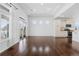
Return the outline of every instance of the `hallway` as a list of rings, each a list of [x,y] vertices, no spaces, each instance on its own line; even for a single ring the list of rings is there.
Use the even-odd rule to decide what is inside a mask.
[[[30,36],[32,37],[28,37],[28,40],[24,39],[22,40],[18,43],[12,47],[5,51],[0,54],[2,56],[76,56],[74,55],[79,56],[79,50],[73,48],[76,48],[74,47],[70,44],[68,43],[67,38],[57,38],[44,36],[40,37],[42,36],[38,36],[34,37],[36,36]],[[77,43],[76,41],[75,46]],[[28,46],[28,50],[27,48]],[[57,40],[54,40],[55,39]]]

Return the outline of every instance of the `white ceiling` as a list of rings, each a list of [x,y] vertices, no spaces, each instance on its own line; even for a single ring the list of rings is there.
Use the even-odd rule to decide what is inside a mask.
[[[61,14],[64,15],[65,17],[69,17],[73,18],[78,15],[79,17],[78,13],[79,15],[79,3],[76,3],[75,5],[67,10],[63,13]]]
[[[58,16],[64,12],[68,9],[73,5],[75,4],[69,3],[22,3],[20,4],[19,4],[21,8],[22,8],[25,13],[31,16],[54,16],[54,17]]]

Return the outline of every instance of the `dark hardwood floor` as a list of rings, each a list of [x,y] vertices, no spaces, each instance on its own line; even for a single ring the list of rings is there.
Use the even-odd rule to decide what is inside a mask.
[[[68,38],[57,38],[51,37],[45,36],[47,37],[43,36],[32,36],[28,37],[28,39],[24,39],[22,40],[18,43],[7,50],[1,53],[0,55],[3,56],[79,56],[79,46],[78,48],[79,44],[79,43],[73,41],[72,43],[68,43]]]

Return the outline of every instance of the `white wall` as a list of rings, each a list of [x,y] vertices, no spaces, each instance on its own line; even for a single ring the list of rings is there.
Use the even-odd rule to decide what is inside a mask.
[[[53,17],[49,17],[41,16],[35,16],[33,17],[29,17],[29,36],[55,36],[55,25],[54,27],[55,21],[54,23]],[[33,20],[34,21],[38,22],[35,24],[33,24]],[[49,21],[49,24],[46,24],[46,21]],[[44,23],[40,24],[41,20],[43,22]]]
[[[38,16],[33,16],[29,17],[29,36],[48,36],[61,37],[67,37],[67,32],[65,31],[61,31],[61,25],[65,25],[64,24],[60,19],[56,20],[52,17]],[[42,19],[43,23],[44,24],[39,24]],[[34,21],[38,22],[35,24],[33,24],[33,20]],[[49,24],[44,23],[47,21],[49,21]]]

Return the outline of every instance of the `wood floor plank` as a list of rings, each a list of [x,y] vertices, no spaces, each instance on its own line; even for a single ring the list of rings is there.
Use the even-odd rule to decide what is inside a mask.
[[[10,48],[5,51],[1,53],[0,52],[0,56],[79,56],[79,47],[78,49],[79,43],[78,42],[74,42],[74,40],[72,43],[68,43],[68,38],[57,38],[49,36],[29,36],[28,39],[21,40],[21,41]]]

